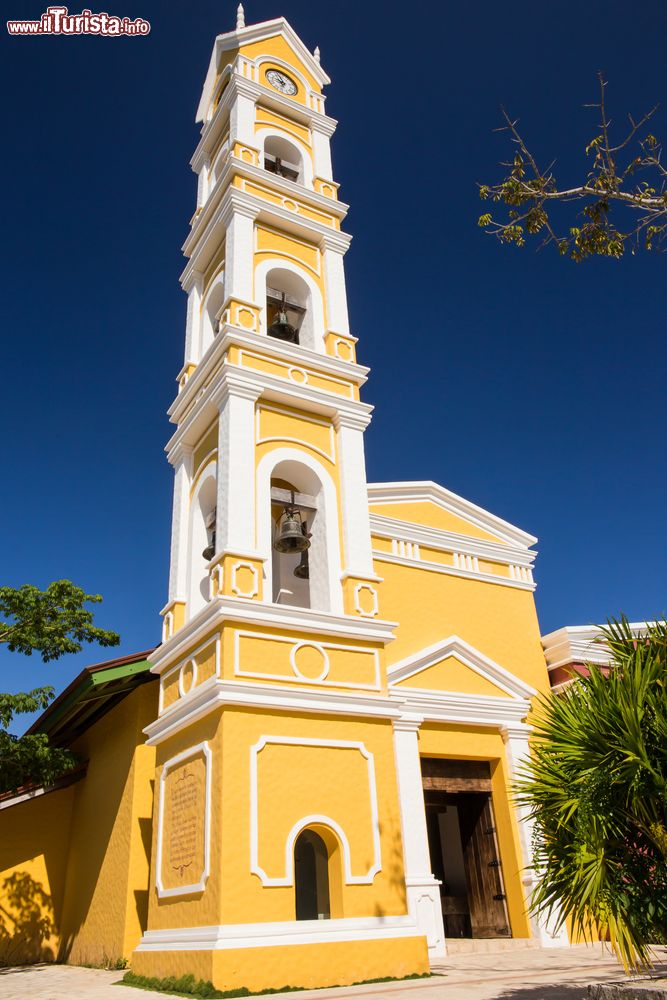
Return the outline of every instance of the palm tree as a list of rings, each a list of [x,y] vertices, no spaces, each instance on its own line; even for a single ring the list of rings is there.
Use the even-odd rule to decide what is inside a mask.
[[[534,856],[538,882],[533,904],[535,912],[559,912],[581,939],[606,939],[627,970],[651,966],[650,944],[667,940],[667,621],[648,625],[640,639],[634,635],[625,617],[603,627],[600,641],[606,643],[612,655],[609,669],[589,666],[589,676],[578,676],[559,693],[541,698],[536,705],[531,757],[517,785],[517,801],[529,808],[535,828]]]

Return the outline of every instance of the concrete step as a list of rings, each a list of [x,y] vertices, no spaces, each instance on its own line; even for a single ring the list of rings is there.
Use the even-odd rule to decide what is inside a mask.
[[[460,938],[446,938],[446,946],[448,955],[463,954],[471,954],[516,951],[539,948],[539,942],[533,939],[493,938],[476,939]]]

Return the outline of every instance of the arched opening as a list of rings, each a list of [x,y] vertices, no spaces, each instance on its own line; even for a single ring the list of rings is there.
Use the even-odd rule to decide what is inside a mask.
[[[301,152],[295,144],[280,136],[271,135],[266,138],[264,145],[264,168],[268,171],[297,183],[304,183],[303,161]]]
[[[228,160],[230,144],[227,139],[220,149],[211,168],[209,179],[209,193],[212,191],[224,170]]]
[[[219,317],[224,301],[224,274],[222,271],[216,278],[206,297],[202,313],[201,345],[200,358],[204,356],[219,330]]]
[[[190,529],[190,557],[188,595],[188,612],[191,619],[210,599],[210,584],[208,570],[208,563],[212,557],[210,546],[215,552],[215,531],[216,485],[215,464],[213,462],[204,473],[191,504]]]
[[[273,602],[279,604],[329,611],[331,604],[329,573],[331,555],[329,551],[330,540],[327,535],[326,505],[322,483],[311,469],[295,461],[286,461],[278,464],[273,470],[270,482],[271,498],[271,566]],[[296,519],[310,543],[304,550],[280,551],[276,546],[286,526],[285,508],[296,511]]]
[[[266,278],[266,327],[267,335],[314,349],[314,314],[311,291],[306,281],[297,274],[285,268],[275,267],[268,272]]]
[[[330,919],[331,915],[329,880],[329,854],[326,844],[320,835],[311,829],[305,829],[299,834],[294,846],[294,872],[296,920],[305,920]]]

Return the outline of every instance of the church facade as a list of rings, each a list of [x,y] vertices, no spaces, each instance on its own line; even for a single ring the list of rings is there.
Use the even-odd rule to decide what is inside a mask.
[[[175,475],[169,592],[157,649],[86,670],[33,727],[78,751],[87,764],[59,786],[0,801],[0,880],[6,895],[24,874],[49,921],[40,940],[56,959],[92,962],[127,958],[138,974],[162,977],[190,972],[222,989],[330,985],[423,972],[446,955],[448,939],[526,939],[545,947],[567,944],[566,934],[529,915],[531,823],[512,802],[511,782],[529,750],[531,700],[550,686],[534,602],[534,537],[432,482],[367,484],[363,437],[373,409],[360,398],[368,372],[348,317],[344,274],[346,205],[340,201],[329,148],[336,124],[325,112],[326,73],[283,18],[246,27],[240,11],[237,30],[217,37],[197,115],[203,130],[191,163],[200,180],[182,280],[188,299],[185,358],[170,416],[175,428],[166,450]]]

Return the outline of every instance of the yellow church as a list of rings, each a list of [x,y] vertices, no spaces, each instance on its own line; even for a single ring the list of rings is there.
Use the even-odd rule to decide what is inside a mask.
[[[128,960],[135,973],[159,977],[192,973],[221,989],[332,985],[428,972],[459,939],[511,939],[545,947],[567,944],[567,934],[529,915],[531,824],[511,801],[512,777],[529,751],[531,698],[550,687],[534,601],[534,537],[432,482],[367,483],[363,439],[373,411],[361,396],[369,372],[348,318],[344,258],[350,243],[329,150],[337,123],[325,111],[326,72],[283,18],[246,26],[239,7],[236,30],[217,36],[198,109],[202,135],[191,162],[198,177],[197,203],[184,249],[183,287],[188,297],[185,356],[169,415],[175,429],[166,450],[175,475],[169,589],[158,648],[85,669],[32,727],[78,752],[83,764],[51,789],[29,789],[0,802],[0,885],[6,917],[0,944],[3,961],[48,959],[94,964]]]

